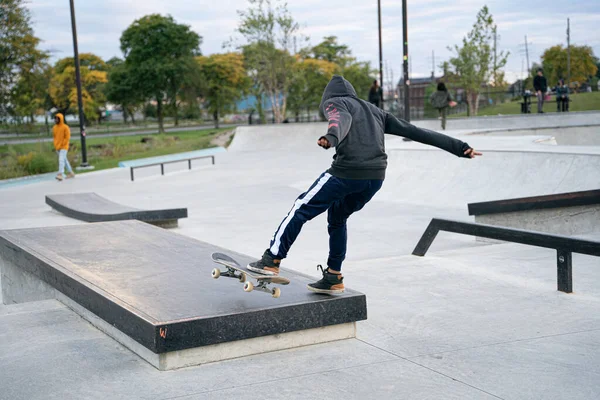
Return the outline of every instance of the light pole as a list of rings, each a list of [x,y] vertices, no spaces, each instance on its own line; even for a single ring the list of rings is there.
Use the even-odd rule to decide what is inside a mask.
[[[382,52],[382,37],[381,14],[381,0],[378,0],[378,20],[379,42],[379,62],[380,82],[380,86],[382,95],[381,98],[381,108],[384,109],[384,99],[383,92],[384,94],[383,87],[384,89],[383,76]]]
[[[403,22],[403,69],[404,91],[404,109],[405,113],[404,118],[407,122],[410,122],[410,111],[409,88],[410,84],[409,75],[408,48],[408,38],[407,15],[407,0],[403,0],[402,6]]]
[[[90,167],[87,161],[86,141],[85,124],[83,106],[81,83],[80,64],[79,59],[77,38],[75,14],[74,4],[74,0],[70,0],[70,8],[73,39],[74,53],[74,58],[76,74],[77,97],[79,114],[80,136],[81,141],[82,161],[80,167],[84,168],[88,168]]]

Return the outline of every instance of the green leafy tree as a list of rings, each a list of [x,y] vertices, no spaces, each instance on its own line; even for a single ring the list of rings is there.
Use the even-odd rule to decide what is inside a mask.
[[[197,61],[200,67],[201,74],[205,81],[205,97],[208,110],[213,117],[215,124],[215,128],[219,128],[219,117],[225,112],[234,110],[236,102],[248,91],[251,82],[244,67],[244,62],[243,55],[236,53],[228,53],[224,54],[215,54],[208,57],[198,57]]]
[[[496,31],[496,26],[487,6],[484,6],[477,15],[477,20],[471,30],[463,40],[462,46],[455,45],[453,49],[449,46],[449,50],[454,52],[455,56],[443,65],[443,69],[452,71],[454,75],[453,85],[465,89],[470,115],[477,115],[479,106],[479,99],[483,87],[492,83],[492,77],[497,83],[502,69],[506,64],[509,53],[500,52],[493,57],[493,35]]]
[[[362,62],[354,61],[342,69],[342,74],[354,87],[359,98],[368,99],[368,93],[372,84],[374,75],[376,75],[376,71],[372,69],[369,62]]]
[[[30,47],[31,51],[22,61],[19,70],[19,78],[11,93],[11,102],[14,108],[14,114],[17,116],[28,116],[31,123],[34,123],[35,116],[42,114],[51,107],[51,101],[48,94],[48,87],[51,76],[51,68],[47,61],[49,57],[47,52],[41,51],[36,48],[40,40],[32,36],[29,36],[24,40],[33,42]]]
[[[0,121],[5,120],[10,112],[23,112],[27,115],[32,115],[31,108],[23,109],[27,96],[26,92],[31,89],[36,90],[36,102],[39,92],[36,86],[38,82],[39,75],[48,57],[48,53],[36,49],[40,41],[34,34],[31,25],[31,18],[29,10],[25,6],[25,0],[1,0],[0,5]],[[18,110],[9,110],[16,102]],[[35,95],[29,94],[31,99]]]
[[[163,115],[164,117],[163,102],[173,105],[181,91],[190,74],[197,73],[194,57],[200,55],[201,37],[190,29],[188,25],[179,24],[170,16],[164,16],[153,14],[141,18],[133,22],[123,33],[121,37],[121,49],[124,53],[126,67],[135,72],[132,76],[132,84],[135,90],[147,98],[153,98],[156,102],[160,133],[164,132]]]
[[[126,124],[129,116],[133,122],[135,124],[135,110],[143,103],[144,99],[143,94],[138,91],[134,84],[134,76],[135,72],[130,70],[123,60],[115,57],[108,61],[107,64],[110,68],[108,74],[108,81],[105,87],[105,91],[106,99],[110,102],[120,106]]]
[[[84,116],[87,121],[94,121],[100,118],[101,110],[105,105],[106,99],[104,91],[104,85],[107,81],[107,64],[99,57],[90,53],[83,53],[79,55],[83,106]],[[68,57],[57,61],[52,71],[49,87],[48,91],[54,105],[61,113],[73,113],[77,107],[77,93],[75,67],[74,57]]]
[[[309,112],[310,110],[318,109],[324,88],[334,74],[339,73],[340,67],[335,63],[322,59],[305,58],[298,61],[294,66],[293,75],[296,77],[290,87],[289,94],[289,107],[294,113],[297,120],[301,111],[305,109]]]
[[[574,87],[578,87],[583,83],[588,81],[588,79],[598,73],[598,69],[593,51],[590,46],[581,46],[571,45],[570,62],[571,66],[570,71],[571,75],[570,80]],[[567,55],[567,49],[560,45],[556,45],[545,50],[542,56],[542,67],[549,86],[553,86],[561,79],[567,80],[568,76]]]
[[[321,43],[303,52],[308,57],[320,60],[324,60],[338,65],[342,68],[354,60],[351,55],[351,52],[348,46],[337,43],[338,38],[335,36],[326,36]]]
[[[291,54],[290,49],[298,32],[299,25],[292,17],[285,3],[279,0],[249,0],[250,6],[246,11],[238,11],[241,20],[237,30],[245,39],[247,43],[240,47],[243,51],[248,69],[257,84],[255,87],[267,96],[270,100],[276,122],[282,122],[285,117],[289,89],[294,77],[291,73],[295,59]]]
[[[335,73],[341,73],[346,79],[352,83],[359,97],[364,99],[368,99],[368,92],[372,83],[376,71],[372,70],[369,62],[359,62],[352,55],[351,51],[347,45],[339,44],[336,36],[329,36],[324,38],[322,42],[312,48],[304,49],[299,53],[304,57],[327,61],[335,64],[340,68]],[[320,91],[322,92],[324,86]]]

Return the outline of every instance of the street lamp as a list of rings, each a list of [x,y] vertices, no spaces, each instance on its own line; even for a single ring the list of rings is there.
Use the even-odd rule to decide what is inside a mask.
[[[91,168],[87,162],[86,140],[85,125],[83,106],[81,83],[80,65],[78,49],[74,3],[74,0],[70,0],[70,8],[73,39],[74,53],[74,58],[76,74],[77,97],[79,114],[80,136],[81,140],[82,162],[80,166],[81,168],[86,169]]]
[[[379,62],[380,82],[380,86],[382,90],[381,103],[381,108],[384,109],[384,99],[383,92],[384,94],[383,87],[384,89],[383,76],[382,52],[382,40],[381,17],[381,0],[378,0],[378,21],[379,43]]]
[[[408,66],[409,66],[408,59],[408,38],[407,15],[407,0],[403,0],[402,4],[403,24],[403,69],[404,91],[404,109],[405,113],[404,118],[408,123],[410,120],[410,112],[409,89],[410,84]]]

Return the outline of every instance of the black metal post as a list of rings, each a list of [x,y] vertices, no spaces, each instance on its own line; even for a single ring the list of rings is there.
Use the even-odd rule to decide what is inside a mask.
[[[383,74],[382,51],[382,35],[381,12],[381,0],[378,0],[378,20],[379,42],[379,58],[380,86],[382,95],[381,98],[381,108],[384,109],[384,100],[383,91],[384,85],[383,78]]]
[[[402,8],[403,20],[403,69],[404,91],[404,103],[405,113],[404,118],[408,123],[410,120],[410,113],[409,88],[410,84],[409,75],[408,47],[408,37],[407,14],[407,0],[403,0]]]
[[[572,253],[569,251],[560,250],[560,248],[557,252],[557,286],[558,290],[567,293],[572,293]]]
[[[70,0],[70,5],[72,29],[74,52],[74,58],[76,74],[77,99],[78,103],[79,115],[80,134],[81,142],[82,160],[81,167],[88,167],[87,158],[86,143],[85,122],[83,109],[83,105],[81,83],[80,64],[79,59],[76,26],[74,3],[74,0]]]

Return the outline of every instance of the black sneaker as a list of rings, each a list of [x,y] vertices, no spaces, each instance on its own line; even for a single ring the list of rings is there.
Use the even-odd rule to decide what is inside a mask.
[[[266,275],[279,275],[279,267],[281,260],[274,257],[268,249],[267,249],[260,260],[247,264],[247,268],[251,271]]]
[[[330,273],[328,269],[323,270],[322,266],[318,264],[317,269],[321,269],[323,275],[322,279],[314,283],[308,284],[307,288],[311,291],[318,293],[331,294],[338,294],[344,292],[343,276],[341,274]]]

